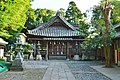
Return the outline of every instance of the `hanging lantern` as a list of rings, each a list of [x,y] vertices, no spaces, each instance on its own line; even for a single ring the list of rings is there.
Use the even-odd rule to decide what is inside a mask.
[[[52,44],[51,41],[50,44]]]
[[[77,46],[78,45],[77,41],[75,45]]]
[[[54,46],[56,44],[54,41]]]
[[[61,44],[64,45],[64,42]]]

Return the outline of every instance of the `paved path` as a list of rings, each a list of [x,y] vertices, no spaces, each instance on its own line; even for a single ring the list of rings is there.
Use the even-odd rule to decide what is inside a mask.
[[[98,61],[69,61],[63,60],[65,61],[58,60],[54,61],[56,60],[49,60],[47,61],[24,61],[23,64],[24,71],[20,72],[16,72],[10,71],[2,73],[0,73],[0,80],[120,80],[120,67],[110,68],[102,68],[102,66],[100,62]]]
[[[115,66],[112,68],[103,68],[103,65],[99,66],[90,66],[93,68],[105,75],[112,79],[113,80],[120,80],[120,67]]]
[[[75,78],[71,72],[68,66],[63,62],[51,62],[50,65],[47,70],[43,78],[43,80],[75,80]]]

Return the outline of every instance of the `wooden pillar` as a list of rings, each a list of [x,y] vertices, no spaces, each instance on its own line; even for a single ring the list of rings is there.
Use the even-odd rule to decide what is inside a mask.
[[[46,49],[47,47],[46,52],[46,60],[48,60],[48,41],[47,43],[46,46],[47,44]]]
[[[69,60],[69,42],[67,42],[67,60]]]
[[[36,41],[34,41],[34,56],[36,60],[36,53],[37,55],[36,51],[37,47],[36,49]]]
[[[81,55],[81,53],[80,42],[78,42],[78,52],[81,58],[82,53]]]
[[[77,40],[75,45],[76,49],[76,55],[80,55],[78,53],[78,43]]]

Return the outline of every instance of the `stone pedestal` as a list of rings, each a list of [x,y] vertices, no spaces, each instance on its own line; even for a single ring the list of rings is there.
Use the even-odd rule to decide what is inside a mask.
[[[23,71],[22,63],[23,59],[20,53],[20,51],[16,56],[15,60],[12,62],[12,66],[10,67],[10,71]]]
[[[42,60],[42,56],[40,54],[38,55],[37,56],[37,60]]]
[[[10,61],[13,61],[13,55],[10,55]]]
[[[31,52],[30,57],[29,59],[31,60],[34,60],[33,54]]]
[[[74,55],[74,60],[80,60],[80,59],[79,55]]]
[[[70,59],[69,58],[65,59],[69,61]]]
[[[83,61],[84,59],[85,61],[86,57],[83,53],[82,58]]]
[[[24,60],[28,61],[26,60],[28,60],[28,56],[30,56],[28,54],[24,54]]]
[[[22,63],[20,59],[17,59],[12,62],[12,66],[10,67],[10,71],[23,71]]]

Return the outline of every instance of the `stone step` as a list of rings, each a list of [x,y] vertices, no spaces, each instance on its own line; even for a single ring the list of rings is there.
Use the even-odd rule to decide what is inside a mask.
[[[66,56],[49,56],[49,60],[66,60]]]

